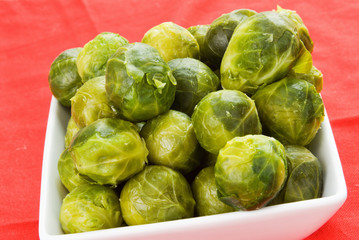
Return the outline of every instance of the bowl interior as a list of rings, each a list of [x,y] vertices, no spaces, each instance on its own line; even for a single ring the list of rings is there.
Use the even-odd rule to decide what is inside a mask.
[[[62,201],[67,193],[60,180],[57,169],[57,161],[64,148],[64,139],[67,123],[70,117],[70,111],[59,103],[56,99],[52,98],[49,115],[44,149],[41,190],[40,202],[39,231],[40,239],[148,239],[182,239],[198,237],[202,239],[238,239],[238,234],[244,239],[292,239],[298,239],[306,237],[315,231],[327,221],[343,204],[347,196],[347,191],[340,160],[329,121],[326,116],[317,135],[308,148],[316,155],[323,165],[324,179],[323,194],[322,198],[267,207],[259,210],[244,212],[237,212],[179,220],[168,222],[124,227],[78,234],[63,234],[59,221],[59,213]],[[261,223],[261,232],[256,228]]]

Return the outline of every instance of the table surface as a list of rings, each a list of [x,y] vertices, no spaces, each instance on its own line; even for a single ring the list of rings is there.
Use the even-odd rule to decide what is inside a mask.
[[[50,65],[56,56],[65,49],[82,46],[99,33],[106,31],[119,33],[131,42],[141,41],[143,34],[152,27],[166,21],[172,21],[184,27],[201,24],[208,24],[222,14],[241,8],[249,8],[258,12],[275,9],[277,5],[297,11],[308,28],[315,45],[313,53],[314,65],[324,73],[324,87],[322,95],[334,134],[343,168],[348,190],[348,198],[340,210],[324,225],[306,239],[357,239],[359,192],[358,174],[359,170],[358,158],[359,112],[359,76],[358,72],[359,54],[359,1],[320,0],[312,1],[299,1],[295,0],[277,1],[269,0],[245,1],[185,0],[181,1],[165,0],[142,0],[110,1],[90,0],[22,1],[0,0],[0,124],[1,128],[0,135],[0,236],[4,239],[38,239],[38,223],[43,147],[51,95],[47,80]]]

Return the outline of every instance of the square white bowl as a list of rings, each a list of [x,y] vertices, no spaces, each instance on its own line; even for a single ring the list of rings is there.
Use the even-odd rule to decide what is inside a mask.
[[[62,200],[67,193],[60,180],[57,169],[57,161],[64,148],[64,139],[66,128],[70,115],[69,109],[65,108],[53,97],[51,102],[44,148],[39,219],[39,235],[41,240],[50,240],[54,239],[63,240],[67,239],[78,240],[82,239],[91,240],[99,239],[104,240],[120,239],[125,240],[176,240],[201,239],[212,240],[246,239],[250,240],[261,239],[273,239],[277,240],[302,239],[308,236],[322,226],[345,202],[347,195],[347,190],[341,164],[328,117],[325,118],[317,135],[308,148],[318,157],[322,164],[324,173],[323,195],[321,198],[266,207],[258,210],[236,212],[157,223],[135,226],[131,226],[74,234],[64,234],[61,229],[59,215]]]

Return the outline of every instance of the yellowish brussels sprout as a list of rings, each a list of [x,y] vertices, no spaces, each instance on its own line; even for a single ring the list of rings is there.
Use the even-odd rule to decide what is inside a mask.
[[[199,166],[203,152],[196,138],[190,117],[180,111],[170,110],[169,111],[150,120],[145,124],[140,133],[144,139],[149,152],[148,159],[151,164],[163,165],[174,169],[184,174],[192,171]]]
[[[262,132],[262,128],[254,101],[245,94],[236,90],[220,90],[218,91],[209,93],[199,102],[194,111],[192,116],[192,120],[196,136],[201,146],[207,151],[216,155],[223,146],[232,138],[238,136],[243,136],[249,134],[259,134]]]
[[[314,66],[313,65],[309,71],[309,72],[304,73],[294,72],[295,71],[290,72],[288,76],[289,76],[293,78],[301,79],[307,81],[315,86],[316,91],[319,93],[320,93],[323,88],[323,75],[321,71],[319,70]]]
[[[70,118],[67,125],[66,129],[65,140],[65,148],[68,148],[72,140],[75,135],[80,129],[77,125],[73,118],[71,116]]]
[[[82,84],[81,78],[79,74],[77,69],[76,60],[82,48],[73,48],[64,51],[58,55],[51,65],[50,70],[48,77],[48,81],[51,91],[54,96],[63,106],[70,107],[71,105],[70,99],[75,95],[76,91]]]
[[[83,128],[76,135],[68,149],[74,161],[76,167],[80,174],[86,176],[101,185],[109,185],[116,186],[120,183],[128,179],[143,169],[147,161],[148,151],[143,140],[139,135],[137,126],[125,120],[110,118],[102,118]]]
[[[284,144],[300,145],[304,146],[309,144],[315,136],[324,118],[324,105],[321,97],[312,84],[307,81],[293,77],[288,77],[264,87],[257,91],[253,98],[255,102],[261,122],[267,130],[269,134],[280,141]]]
[[[104,32],[99,34],[93,39],[87,43],[85,45],[79,54],[76,62],[77,64],[78,72],[82,79],[82,82],[86,82],[90,79],[100,76],[104,76],[106,69],[106,64],[110,56],[115,53],[118,48],[128,43],[128,40],[116,33],[108,32]]]
[[[106,74],[106,90],[108,97],[118,110],[121,117],[127,120],[135,122],[140,122],[148,120],[156,116],[169,110],[175,98],[176,82],[168,65],[161,57],[158,51],[154,48],[147,44],[141,43],[133,43],[119,48],[117,52],[109,59]]]
[[[93,181],[92,181],[85,176],[80,175],[76,168],[73,160],[71,155],[68,151],[68,149],[65,149],[58,160],[58,171],[60,179],[63,184],[69,192],[70,192],[79,185],[93,183]]]
[[[173,59],[178,58],[184,58],[189,57],[198,59],[200,53],[199,46],[195,38],[187,29],[172,22],[164,22],[152,28],[146,32],[142,40],[142,42],[150,45],[158,50],[162,58],[167,62]]]
[[[120,205],[118,197],[114,191],[108,187],[97,185],[84,184],[77,187],[66,196],[63,200],[60,211],[60,222],[64,233],[77,233],[98,230],[112,228],[121,226],[123,219],[122,220]]]
[[[194,198],[196,202],[196,213],[200,216],[212,215],[216,214],[232,212],[236,210],[232,207],[219,200],[217,193],[217,189],[214,172],[214,167],[210,166],[205,168],[201,170],[195,178],[192,184],[192,189]]]
[[[105,76],[101,76],[89,80],[82,85],[78,90],[75,95],[71,100],[71,116],[77,125],[78,127],[82,128],[101,118],[112,118],[118,116],[117,110],[113,106],[109,101],[106,91],[105,86],[106,83]]]
[[[283,187],[287,178],[287,162],[285,156],[285,151],[283,145],[275,139],[264,135],[248,135],[241,137],[236,137],[232,139],[220,150],[215,167],[215,178],[218,189],[218,196],[220,200],[238,210],[252,210],[261,208],[268,204],[279,192]]]
[[[190,186],[186,179],[178,172],[168,167],[155,165],[149,165],[141,172],[126,182],[121,192],[120,199],[120,203],[124,221],[129,225],[135,225],[161,222],[193,217],[195,204]]]

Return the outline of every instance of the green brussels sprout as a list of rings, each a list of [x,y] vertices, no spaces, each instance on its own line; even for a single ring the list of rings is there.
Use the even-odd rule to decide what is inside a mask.
[[[269,11],[256,14],[248,18],[240,24],[235,30],[229,43],[221,63],[221,84],[224,89],[234,89],[242,91],[250,95],[254,94],[258,88],[283,78],[285,77],[301,55],[307,51],[297,30],[299,26],[299,17],[295,12],[287,10],[281,10],[279,11]]]
[[[256,12],[252,10],[246,9],[239,9],[222,15],[216,19],[211,23],[209,28],[205,37],[204,46],[204,53],[209,62],[211,67],[218,69],[220,65],[223,56],[227,48],[228,44],[237,25],[247,19],[247,18],[256,14]]]
[[[107,184],[115,186],[123,181],[128,179],[143,169],[147,160],[148,151],[143,140],[139,135],[137,127],[130,122],[121,119],[107,118],[102,118],[83,128],[77,133],[68,149],[74,161],[76,167],[80,174],[87,176],[99,184],[103,185]]]
[[[261,122],[268,131],[270,135],[282,142],[283,144],[302,145],[304,146],[310,143],[315,136],[324,118],[324,105],[321,97],[312,84],[304,80],[288,77],[262,88],[253,96]]]
[[[80,129],[77,125],[73,118],[74,117],[70,117],[70,118],[67,125],[65,137],[65,148],[68,148],[72,140],[75,135]]]
[[[107,95],[105,86],[106,84],[105,76],[101,76],[89,80],[82,85],[71,100],[71,115],[78,127],[82,128],[101,118],[112,118],[118,116],[118,112],[112,105],[109,101]]]
[[[88,80],[96,77],[105,75],[106,69],[106,64],[110,56],[115,53],[118,48],[128,43],[128,40],[118,34],[109,32],[104,32],[99,34],[93,39],[85,44],[76,61],[79,74],[82,78],[82,82],[86,82]]]
[[[63,200],[60,211],[60,222],[64,233],[77,233],[112,228],[121,226],[123,220],[122,218],[119,200],[114,190],[104,186],[85,184],[77,187],[67,195]]]
[[[194,36],[186,29],[172,22],[164,22],[147,31],[143,37],[142,42],[150,45],[158,50],[162,58],[167,62],[173,59],[178,58],[184,58],[189,57],[198,59],[200,53],[199,46]]]
[[[321,164],[319,160],[306,148],[302,146],[292,145],[286,145],[285,150],[286,157],[288,164],[288,178],[286,184],[278,196],[271,201],[271,204],[277,204],[293,202],[318,198],[322,197],[323,185],[323,172]]]
[[[192,26],[187,29],[195,38],[199,46],[199,50],[200,54],[199,60],[207,64],[207,60],[205,55],[204,46],[205,38],[210,25],[194,25],[196,26]]]
[[[155,165],[149,165],[141,172],[126,182],[121,192],[120,201],[121,209],[124,221],[129,225],[136,225],[167,221],[192,217],[194,213],[195,202],[193,198],[190,186],[185,178],[178,172],[168,167]]]
[[[141,130],[140,134],[144,139],[149,152],[148,159],[149,163],[170,167],[184,174],[192,171],[197,167],[198,167],[202,158],[202,149],[198,143],[190,117],[180,111],[170,110],[169,111],[154,118],[148,121]]]
[[[258,209],[264,206],[277,195],[284,185],[287,178],[287,162],[285,156],[285,151],[283,145],[274,138],[262,135],[247,135],[242,137],[236,137],[229,141],[220,151],[214,168],[215,174],[215,178],[218,189],[218,196],[221,201],[239,210],[251,210]]]
[[[210,166],[205,168],[201,170],[194,180],[192,184],[192,190],[194,198],[196,202],[196,211],[199,216],[213,215],[216,214],[231,212],[235,211],[235,209],[219,200],[217,193],[217,189],[214,172],[214,167]]]
[[[196,136],[201,146],[207,151],[213,154],[218,154],[219,150],[227,143],[227,141],[237,136],[241,136],[249,134],[260,134],[262,130],[254,101],[249,98],[246,94],[236,90],[221,90],[207,94],[200,102],[199,102],[194,111],[192,116],[192,120]]]
[[[200,61],[196,59],[190,58],[178,58],[167,62],[172,71],[173,75],[177,82],[175,98],[172,108],[173,109],[183,112],[190,116],[192,115],[194,108],[201,99],[209,93],[217,90],[220,84],[218,76],[206,65]]]
[[[175,98],[176,82],[168,65],[161,57],[156,49],[144,43],[133,43],[122,47],[109,59],[107,67],[106,80],[106,90],[109,98],[119,110],[120,115],[125,119],[135,122],[145,121],[169,110]]]
[[[75,166],[72,158],[70,153],[69,153],[67,147],[60,156],[58,160],[58,171],[60,179],[63,184],[68,191],[70,192],[79,185],[86,184],[94,182],[84,176],[80,175]]]
[[[79,74],[77,69],[76,60],[82,48],[73,48],[64,51],[58,55],[51,65],[50,70],[48,77],[48,81],[51,91],[54,96],[63,106],[70,107],[71,105],[70,99],[75,95],[76,91],[82,84],[81,78]]]

